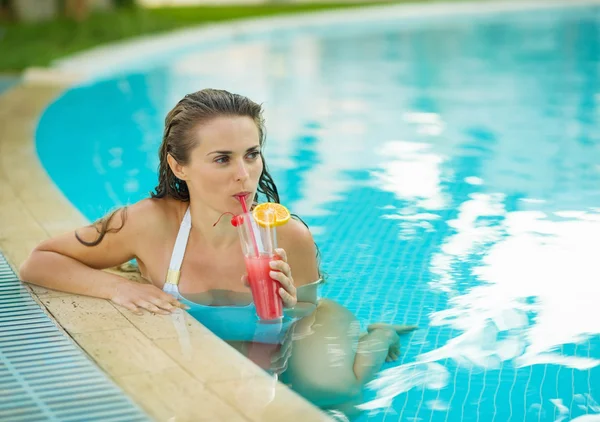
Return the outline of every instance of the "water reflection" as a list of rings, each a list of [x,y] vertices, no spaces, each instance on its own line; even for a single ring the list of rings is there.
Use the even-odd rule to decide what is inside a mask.
[[[597,302],[600,297],[600,287],[595,281],[600,273],[596,258],[600,233],[600,212],[558,212],[551,216],[541,212],[528,211],[506,212],[499,201],[485,195],[479,195],[463,206],[457,219],[448,223],[456,229],[456,234],[448,237],[441,250],[432,261],[432,272],[440,277],[431,286],[454,294],[448,303],[448,308],[430,314],[431,325],[451,328],[459,334],[440,347],[419,355],[416,362],[385,370],[371,385],[377,392],[378,398],[362,406],[367,409],[389,406],[393,397],[415,387],[438,389],[446,387],[449,380],[447,369],[437,363],[451,359],[462,369],[500,369],[505,361],[512,361],[513,367],[522,368],[531,365],[552,364],[582,370],[590,369],[600,365],[600,359],[589,355],[590,350],[583,347],[581,352],[571,355],[560,351],[563,344],[584,344],[600,332],[600,309]],[[474,253],[481,256],[480,264],[473,265],[473,273],[481,283],[462,292],[453,279],[451,268],[461,261],[472,261]],[[502,222],[493,225],[477,224],[479,217],[502,216]]]

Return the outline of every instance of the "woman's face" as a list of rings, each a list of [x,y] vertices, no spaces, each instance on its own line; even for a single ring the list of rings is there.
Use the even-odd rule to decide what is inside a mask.
[[[197,140],[197,145],[192,149],[189,162],[183,168],[191,198],[200,200],[205,204],[219,213],[230,212],[237,214],[243,210],[236,195],[244,195],[248,209],[251,207],[263,168],[260,148],[258,127],[251,118],[238,116],[222,116],[208,121],[198,126],[194,134]]]

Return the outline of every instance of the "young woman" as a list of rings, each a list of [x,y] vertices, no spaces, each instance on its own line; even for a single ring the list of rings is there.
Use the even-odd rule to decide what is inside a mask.
[[[185,96],[167,115],[161,148],[158,186],[150,197],[113,213],[92,225],[45,241],[36,247],[20,269],[20,276],[25,281],[52,289],[107,299],[135,313],[148,311],[165,315],[180,307],[188,309],[210,328],[213,322],[224,340],[230,340],[240,350],[250,350],[258,332],[251,294],[247,285],[245,264],[236,230],[231,224],[231,215],[241,213],[240,196],[251,209],[261,193],[269,202],[279,202],[277,187],[268,172],[262,152],[265,141],[265,129],[261,106],[242,96],[219,90],[206,89]],[[320,279],[316,247],[309,230],[300,220],[292,219],[277,229],[278,259],[271,262],[271,276],[282,284],[279,292],[288,316],[303,317],[294,328],[299,352],[297,358],[292,354],[286,382],[309,397],[312,390],[323,406],[338,405],[355,399],[362,385],[379,369],[384,360],[398,358],[398,334],[403,328],[381,324],[372,326],[367,334],[360,336],[356,328],[356,317],[332,301],[317,301],[316,289]],[[330,371],[332,378],[323,373],[326,357],[314,353],[328,353],[328,344],[337,338],[345,356],[343,366]],[[101,270],[120,265],[134,259],[147,284],[141,284]],[[163,288],[167,280],[177,287],[175,295],[167,294]],[[233,330],[239,323],[248,333],[239,332],[228,339],[227,329]],[[278,344],[291,337],[285,333],[290,323],[272,343]],[[176,248],[176,239],[181,232],[188,240]],[[177,268],[169,268],[174,261]]]

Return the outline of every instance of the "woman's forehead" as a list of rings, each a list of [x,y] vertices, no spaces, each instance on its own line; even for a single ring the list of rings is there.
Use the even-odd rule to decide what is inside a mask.
[[[196,135],[199,141],[198,146],[201,150],[223,149],[230,149],[234,151],[238,149],[246,149],[259,143],[259,131],[257,125],[250,117],[242,116],[221,116],[202,123],[196,128]]]

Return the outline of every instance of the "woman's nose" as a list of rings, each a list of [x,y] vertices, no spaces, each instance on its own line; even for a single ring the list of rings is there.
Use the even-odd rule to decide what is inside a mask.
[[[242,161],[241,163],[240,161],[236,167],[237,168],[236,175],[236,180],[241,181],[245,180],[249,178],[249,172],[246,163]]]

